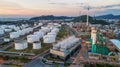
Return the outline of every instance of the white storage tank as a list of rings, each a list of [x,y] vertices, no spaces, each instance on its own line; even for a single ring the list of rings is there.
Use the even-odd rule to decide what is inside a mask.
[[[44,43],[54,43],[55,42],[56,36],[54,35],[46,35],[43,37]]]
[[[60,45],[62,44],[59,43],[54,45],[53,46],[54,51],[55,50],[59,50],[60,49]]]
[[[55,38],[46,38],[45,40],[44,38],[44,43],[55,43]]]
[[[13,25],[9,25],[8,27],[12,29],[13,29],[17,26]]]
[[[17,27],[12,28],[16,31],[19,31],[20,29],[21,28],[17,26]]]
[[[8,25],[2,25],[1,28],[4,29],[8,27]]]
[[[51,32],[55,32],[58,33],[59,31],[59,29],[58,28],[54,28],[54,30],[53,28]]]
[[[39,37],[36,35],[31,35],[27,36],[27,42],[32,43],[38,41],[39,41]]]
[[[60,49],[60,51],[65,52],[67,49],[68,48],[67,45],[63,44],[61,44]]]
[[[50,31],[50,28],[46,27],[41,27],[41,31],[45,32],[46,33]]]
[[[55,38],[53,37],[49,37],[44,39],[44,43],[55,43]]]
[[[27,41],[18,41],[16,42],[15,43],[15,49],[18,50],[23,50],[27,48],[28,46],[28,45]]]
[[[69,37],[66,39],[65,39],[57,44],[53,46],[53,49],[58,50],[56,49],[60,49],[60,51],[64,52],[68,49],[73,47],[75,44],[76,43],[79,41],[79,38],[76,38],[75,36],[71,36]]]
[[[41,26],[44,24],[40,23],[37,25]]]
[[[20,35],[25,35],[26,33],[22,30],[20,30],[16,32],[19,32]]]
[[[56,37],[57,33],[51,32],[46,34],[49,35],[55,35]]]
[[[4,38],[4,42],[10,42],[10,39],[8,38]]]
[[[11,32],[12,30],[13,29],[7,28],[6,27],[5,32]]]
[[[42,38],[44,36],[44,32],[41,32],[37,31],[39,32],[34,32],[34,35],[36,35],[40,38]]]
[[[17,38],[21,35],[20,34],[19,32],[11,32],[10,35],[11,40],[13,38]]]
[[[0,29],[0,34],[4,34],[4,30],[2,29]]]
[[[33,45],[33,49],[40,49],[41,47],[41,42],[34,42]]]

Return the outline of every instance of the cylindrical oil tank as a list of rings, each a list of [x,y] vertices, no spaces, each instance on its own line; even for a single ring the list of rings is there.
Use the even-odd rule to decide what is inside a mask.
[[[10,42],[10,39],[8,38],[4,38],[4,42]]]
[[[41,27],[41,30],[45,32],[45,33],[50,31],[50,28],[46,27]]]
[[[58,28],[55,28],[50,31],[52,32],[57,32],[55,33],[59,32],[59,29]]]
[[[44,38],[44,43],[54,43],[55,41],[55,39],[53,38],[46,38],[45,40]]]
[[[11,32],[13,30],[11,28],[7,28],[6,27],[5,32]]]
[[[54,51],[55,50],[59,50],[60,49],[60,45],[62,44],[59,43],[54,45],[53,46]]]
[[[19,31],[20,29],[21,28],[17,26],[17,27],[12,28],[16,31]]]
[[[14,25],[9,25],[8,27],[12,29],[15,29],[13,28],[17,26]]]
[[[25,35],[26,33],[22,30],[20,30],[18,31],[20,35]]]
[[[43,34],[45,33],[41,32],[37,31],[39,32],[34,32],[34,35],[36,35],[40,38],[41,38],[45,35]]]
[[[57,33],[53,32],[49,32],[51,33],[47,33],[47,35],[55,35],[56,37]]]
[[[40,49],[41,47],[41,42],[34,42],[33,45],[33,49]]]
[[[24,43],[24,49],[28,48],[28,44],[27,41],[23,41]]]
[[[27,48],[28,46],[28,45],[27,41],[18,41],[16,42],[15,43],[15,49],[18,50],[23,50]]]
[[[4,29],[8,27],[8,25],[2,25],[1,28]]]
[[[41,32],[45,35],[46,32],[42,31],[42,29],[40,29],[39,32]]]
[[[4,30],[2,29],[0,29],[0,34],[4,34]]]
[[[44,24],[40,23],[37,25],[41,26]]]
[[[10,34],[10,38],[18,38],[20,36],[19,33],[20,32],[11,32]]]
[[[70,48],[72,48],[75,44],[76,43],[79,41],[79,38],[77,38],[74,36],[70,36],[70,37],[62,41],[61,40],[60,47],[60,51],[64,51],[63,52]],[[53,46],[54,49],[57,49],[55,45],[55,47]]]
[[[27,36],[27,42],[32,43],[38,41],[39,41],[39,37],[36,35],[31,35]]]
[[[43,37],[44,43],[54,43],[55,41],[56,36],[52,35],[47,35]]]
[[[67,49],[67,45],[63,44],[61,44],[60,51],[65,52]]]

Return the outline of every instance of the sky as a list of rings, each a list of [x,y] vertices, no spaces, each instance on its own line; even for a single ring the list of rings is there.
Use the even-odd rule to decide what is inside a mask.
[[[33,16],[48,15],[63,16],[76,16],[83,15],[87,14],[87,10],[88,6],[90,10],[89,11],[89,15],[95,16],[109,14],[120,15],[120,0],[0,0],[0,17],[12,17],[10,16],[17,17],[15,16],[24,17],[22,16],[26,17]]]

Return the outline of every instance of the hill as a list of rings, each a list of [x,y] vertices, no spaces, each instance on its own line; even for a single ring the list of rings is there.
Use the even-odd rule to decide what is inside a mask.
[[[120,15],[107,14],[108,15],[103,15],[95,17],[97,19],[120,19]]]
[[[86,15],[82,15],[82,16],[77,17],[73,19],[74,22],[78,22],[83,21],[81,22],[86,22],[87,16]],[[90,18],[89,22],[92,22],[93,20],[93,18],[89,16],[89,20]]]
[[[105,21],[101,20],[97,20],[94,18],[90,16],[89,17],[89,22],[92,24],[97,24],[108,25],[109,23]],[[86,21],[87,16],[85,15],[77,17],[71,21],[76,22],[81,22],[79,21],[83,22],[87,22]]]
[[[58,16],[48,15],[42,15],[44,16],[34,17],[29,20],[50,20],[61,19],[61,20],[68,19],[72,19],[73,17],[62,16]]]

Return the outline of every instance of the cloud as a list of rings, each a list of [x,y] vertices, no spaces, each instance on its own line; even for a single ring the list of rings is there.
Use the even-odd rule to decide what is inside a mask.
[[[111,14],[117,15],[120,14],[120,9],[106,9],[108,10],[103,10],[97,11],[91,14],[97,15],[100,15]]]
[[[0,1],[0,7],[1,9],[10,10],[19,10],[24,8],[24,7],[16,3],[5,1]]]
[[[61,3],[49,3],[47,4],[58,5],[69,5],[67,3],[63,3],[59,2]]]
[[[115,4],[111,5],[108,5],[104,6],[94,7],[90,6],[91,9],[105,9],[117,7],[120,7],[120,4]]]
[[[76,3],[76,5],[84,5],[84,3]]]
[[[93,7],[95,6],[88,6],[87,4],[87,6],[84,4],[80,5],[82,6],[77,6],[83,8],[84,9],[88,9],[86,8],[93,9],[107,9],[111,8],[120,7],[120,4],[115,4],[103,6]]]
[[[38,13],[39,14],[43,13],[47,13],[48,9],[44,10],[46,9],[40,9],[26,8],[24,7],[19,4],[13,2],[5,1],[0,1],[0,14],[3,15],[3,14],[6,15],[33,15]]]

